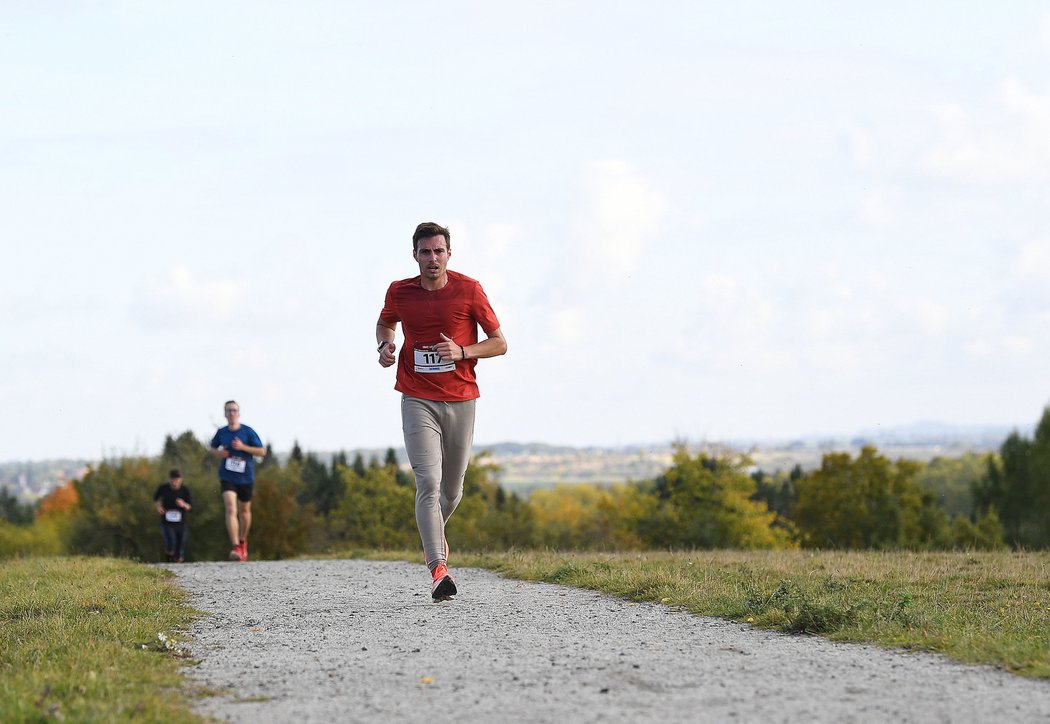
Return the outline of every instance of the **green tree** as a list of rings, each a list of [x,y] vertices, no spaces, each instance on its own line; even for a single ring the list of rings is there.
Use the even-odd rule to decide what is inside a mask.
[[[791,530],[776,524],[777,514],[769,510],[765,502],[754,500],[757,485],[745,470],[751,462],[745,457],[726,457],[714,458],[701,454],[693,459],[683,445],[675,449],[672,466],[649,487],[658,500],[654,512],[639,521],[639,536],[646,545],[663,548],[780,548],[792,546]]]
[[[359,477],[363,478],[367,472],[367,468],[363,456],[361,452],[356,452],[352,465],[353,472]]]
[[[280,465],[278,458],[274,453],[272,443],[267,443],[265,447],[266,454],[262,459],[257,461],[256,469],[259,470],[272,467],[279,467]]]
[[[775,512],[778,516],[778,522],[783,525],[787,525],[791,515],[791,510],[797,499],[796,483],[803,475],[801,467],[796,464],[788,474],[778,470],[771,476],[760,469],[750,475],[756,484],[756,492],[752,499],[759,501],[764,501],[770,511]]]
[[[300,495],[300,502],[304,505],[312,505],[322,515],[328,515],[332,509],[337,506],[344,489],[342,481],[335,475],[312,453],[304,455],[298,464],[303,486]]]
[[[987,469],[987,454],[967,453],[957,457],[935,457],[923,466],[916,477],[921,488],[933,494],[937,503],[950,516],[969,516],[974,513],[973,489],[979,484]]]
[[[211,455],[210,448],[197,439],[191,431],[185,431],[175,438],[168,434],[164,442],[160,459],[160,468],[178,468],[183,474],[184,480],[188,474],[194,477],[196,472],[202,474],[212,466],[214,459]]]
[[[161,480],[156,462],[143,458],[130,458],[101,464],[87,473],[75,486],[80,500],[80,507],[72,522],[71,547],[74,553],[102,554],[146,560],[159,560],[161,547],[158,517],[152,503],[152,493]]]
[[[488,452],[482,452],[472,458],[465,473],[463,498],[448,524],[448,534],[458,550],[495,550],[513,548],[527,548],[534,545],[536,534],[534,517],[531,508],[518,495],[506,493],[495,479],[501,468],[491,462]]]
[[[1050,407],[1046,407],[1032,439],[1028,439],[1015,431],[1001,445],[998,461],[989,457],[986,475],[975,487],[974,494],[977,510],[983,514],[994,509],[1000,517],[1004,538],[1014,548],[1050,548]]]
[[[307,552],[315,523],[314,508],[312,504],[302,505],[300,501],[305,484],[298,464],[293,462],[281,468],[270,468],[257,471],[253,494],[252,509],[252,524],[250,534],[250,553],[253,558],[270,559],[282,559],[291,557]]]
[[[28,525],[32,523],[34,519],[34,513],[32,505],[20,501],[18,497],[9,492],[6,487],[0,487],[0,519],[15,525]]]
[[[331,467],[330,473],[335,476],[338,468],[343,467],[348,467],[349,465],[347,456],[345,451],[340,451],[332,456]]]
[[[414,486],[414,479],[412,475],[402,469],[395,450],[392,447],[387,449],[384,460],[384,466],[394,471],[396,481],[398,485],[405,486]]]
[[[398,485],[393,470],[376,465],[367,469],[365,476],[359,476],[352,468],[339,470],[344,487],[342,499],[326,520],[327,539],[330,545],[343,548],[358,547],[389,549],[413,549],[419,547],[419,537],[416,530],[414,508],[414,491]]]
[[[993,508],[979,518],[975,525],[968,517],[960,515],[955,517],[952,522],[952,536],[955,547],[963,549],[980,549],[991,550],[1005,548],[1000,520],[997,513]]]
[[[640,521],[653,515],[657,506],[657,499],[636,484],[626,483],[604,486],[581,484],[562,484],[549,489],[535,491],[527,501],[535,514],[537,531],[540,545],[554,549],[635,550],[643,548],[644,544],[639,534]]]
[[[798,501],[794,509],[794,519],[806,547],[861,549],[869,548],[940,547],[950,543],[947,516],[935,504],[932,493],[924,493],[915,480],[922,465],[913,461],[899,460],[895,463],[877,452],[874,447],[865,446],[854,461],[847,452],[825,454],[820,468],[797,481]]]

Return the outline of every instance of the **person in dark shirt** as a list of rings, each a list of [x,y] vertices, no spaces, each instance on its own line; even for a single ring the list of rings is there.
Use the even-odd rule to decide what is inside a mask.
[[[189,488],[184,483],[179,469],[172,469],[169,473],[169,481],[160,485],[153,496],[156,509],[161,517],[161,528],[167,562],[185,562],[185,551],[187,539],[186,513],[192,509],[192,497]]]

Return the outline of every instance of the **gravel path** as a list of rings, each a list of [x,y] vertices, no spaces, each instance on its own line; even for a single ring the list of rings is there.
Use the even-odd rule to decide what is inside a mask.
[[[194,624],[189,649],[201,664],[187,671],[220,695],[200,699],[198,712],[234,722],[558,722],[887,722],[1030,722],[1050,720],[1050,682],[1023,679],[991,668],[958,665],[932,655],[885,651],[869,646],[836,644],[814,637],[781,635],[649,604],[636,604],[573,588],[509,580],[479,569],[454,569],[461,592],[452,602],[434,603],[429,598],[425,568],[420,564],[340,560],[189,564],[171,567],[180,585],[192,594],[191,605],[210,614]]]

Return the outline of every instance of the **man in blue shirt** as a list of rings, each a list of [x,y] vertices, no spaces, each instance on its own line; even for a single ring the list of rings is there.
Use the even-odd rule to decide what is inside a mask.
[[[248,533],[251,525],[251,504],[254,480],[254,456],[263,457],[267,452],[258,434],[251,428],[240,423],[240,410],[237,401],[229,400],[224,405],[224,414],[228,424],[217,431],[211,442],[212,454],[219,458],[219,476],[225,510],[225,521],[231,543],[230,560],[246,561],[248,557],[247,544]]]

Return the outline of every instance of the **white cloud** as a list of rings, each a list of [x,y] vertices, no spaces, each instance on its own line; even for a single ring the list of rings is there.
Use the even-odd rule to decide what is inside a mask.
[[[754,338],[764,333],[772,322],[775,306],[758,291],[747,287],[734,277],[723,275],[707,275],[701,281],[700,286],[701,298],[708,314],[719,319],[722,329],[739,338]]]
[[[510,249],[512,245],[520,240],[524,233],[521,227],[516,224],[505,222],[498,222],[487,225],[484,232],[484,242],[487,248],[495,255],[503,255]]]
[[[947,330],[950,317],[948,309],[942,303],[929,299],[921,298],[912,301],[900,309],[904,314],[912,317],[920,329],[927,334],[941,337]]]
[[[580,266],[607,285],[619,284],[635,273],[644,242],[660,229],[669,204],[665,196],[633,167],[622,160],[606,160],[590,164],[584,175],[585,207],[577,219],[576,230],[585,258]]]
[[[165,280],[139,289],[134,303],[133,316],[147,325],[169,328],[208,322],[227,322],[235,320],[245,309],[245,303],[248,297],[248,282],[242,279],[196,279],[185,265],[177,265],[170,268]]]
[[[896,208],[898,203],[899,193],[897,189],[884,187],[875,187],[864,192],[861,200],[860,217],[862,222],[868,225],[882,227],[891,225],[896,222],[898,217]]]
[[[1017,275],[1023,277],[1032,277],[1040,279],[1050,279],[1050,240],[1026,242],[1021,248],[1019,257],[1013,269]]]
[[[986,338],[973,338],[963,342],[962,348],[969,356],[977,358],[989,358],[993,356],[994,352],[994,346],[990,340]]]
[[[874,154],[874,140],[872,134],[856,126],[849,126],[845,131],[847,141],[851,158],[858,168],[866,168],[870,166],[873,160]]]
[[[507,258],[514,248],[524,240],[526,233],[519,225],[508,222],[497,222],[484,225],[478,234],[465,222],[458,222],[453,228],[453,261],[449,266],[482,280],[484,288],[491,300],[501,299],[510,285],[506,277],[507,269],[511,267]],[[514,280],[515,285],[531,287],[537,282],[527,271],[519,271]],[[460,241],[461,256],[457,256],[457,237]],[[457,265],[462,261],[465,265],[462,269]]]
[[[581,340],[586,340],[587,334],[586,315],[582,307],[569,307],[555,311],[552,316],[552,336],[558,347],[580,346]]]
[[[802,357],[813,369],[826,372],[830,371],[851,376],[855,376],[861,374],[865,368],[864,359],[859,350],[855,345],[843,342],[827,341],[829,342],[821,342],[802,350]]]
[[[1041,181],[1050,178],[1050,145],[1046,140],[1050,135],[1050,94],[1042,95],[1029,89],[1020,80],[1011,77],[1004,80],[1000,86],[997,104],[990,108],[967,109],[955,104],[936,104],[930,107],[930,113],[939,129],[939,141],[921,159],[922,170],[935,176],[966,182],[992,184]]]
[[[1034,344],[1029,337],[1018,335],[1007,335],[1003,341],[1004,348],[1010,352],[1022,355],[1026,354],[1034,348]]]
[[[847,313],[843,308],[837,307],[824,307],[815,309],[809,312],[808,316],[809,324],[809,331],[814,335],[820,337],[826,336],[832,334],[836,328],[848,322],[849,317]]]

